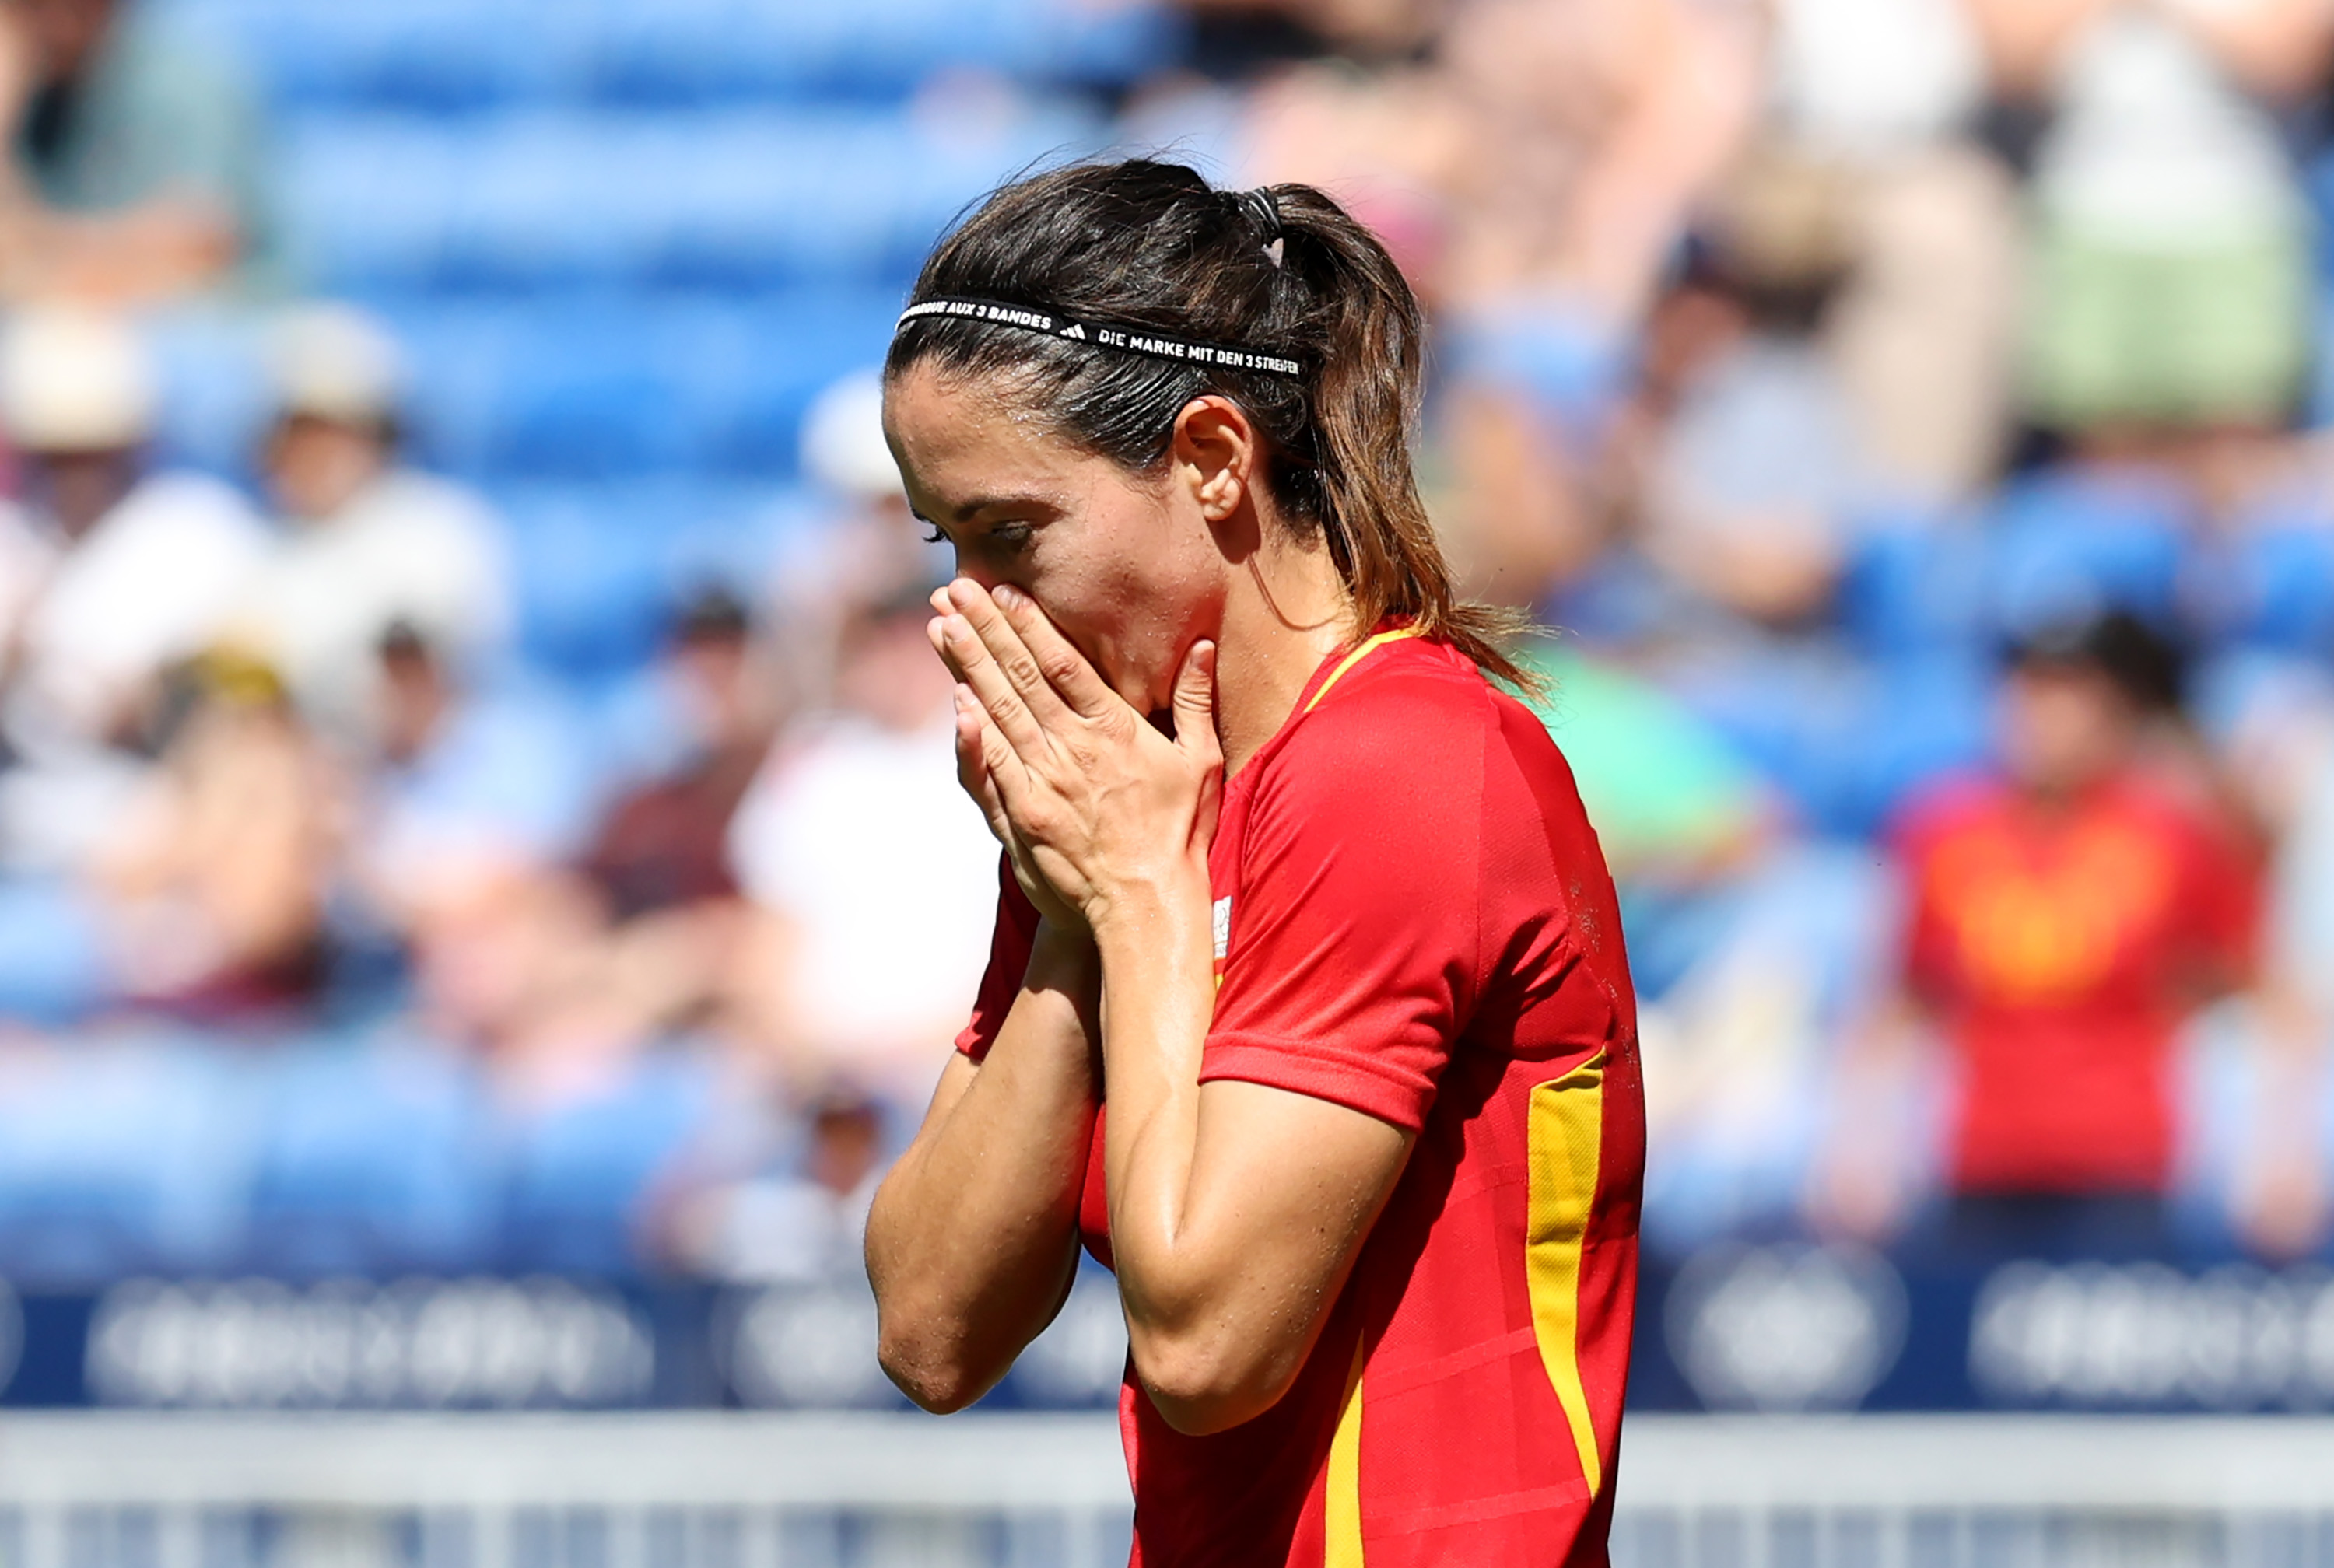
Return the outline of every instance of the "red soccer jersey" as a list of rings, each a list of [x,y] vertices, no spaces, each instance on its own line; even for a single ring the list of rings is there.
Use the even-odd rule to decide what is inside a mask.
[[[1153,1568],[1554,1564],[1604,1563],[1634,1309],[1644,1122],[1634,1011],[1614,891],[1566,764],[1541,723],[1450,647],[1395,632],[1323,665],[1282,730],[1228,784],[1211,860],[1220,987],[1201,1078],[1245,1080],[1343,1103],[1417,1133],[1411,1158],[1297,1384],[1270,1411],[1206,1438],[1169,1429],[1129,1375],[1120,1411],[1136,1504],[1134,1563]],[[989,976],[960,1049],[983,1054],[1018,992],[1037,918],[1008,880]],[[1099,1117],[1081,1217],[1090,1247],[1107,1264]]]
[[[2208,977],[2236,978],[2246,966],[2254,918],[2255,883],[2245,851],[2199,812],[2135,778],[2105,783],[2062,810],[2043,809],[1997,783],[1954,784],[1917,804],[1898,837],[1913,899],[1906,967],[1913,988],[1937,1007],[1961,1070],[1953,1150],[1955,1186],[1974,1192],[2130,1192],[2160,1190],[2168,1175],[2175,1141],[2172,1072],[2175,1030]]]

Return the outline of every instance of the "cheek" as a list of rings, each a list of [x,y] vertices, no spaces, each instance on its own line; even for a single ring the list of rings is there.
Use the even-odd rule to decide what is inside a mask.
[[[1191,640],[1212,630],[1220,619],[1220,563],[1210,554],[1204,560],[1171,550],[1120,552],[1090,563],[1077,593],[1066,596],[1056,620],[1097,667],[1106,682],[1133,707],[1147,712],[1166,704],[1179,662]]]

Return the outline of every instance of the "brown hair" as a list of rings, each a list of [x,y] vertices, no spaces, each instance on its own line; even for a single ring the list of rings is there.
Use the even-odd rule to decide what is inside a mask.
[[[907,322],[895,337],[884,369],[888,378],[928,359],[952,371],[1011,376],[1018,399],[1081,447],[1141,470],[1166,459],[1177,415],[1196,396],[1217,391],[1239,403],[1267,440],[1266,485],[1284,524],[1326,546],[1350,592],[1361,633],[1394,618],[1458,648],[1489,673],[1530,690],[1537,683],[1503,651],[1500,640],[1523,624],[1508,611],[1459,601],[1413,474],[1410,443],[1420,404],[1424,326],[1414,294],[1380,241],[1329,197],[1310,186],[1287,183],[1246,195],[1215,189],[1190,167],[1149,159],[1068,166],[1002,187],[940,244],[923,266],[911,303],[946,297],[983,299],[1295,357],[1307,367],[1302,377],[1157,359],[956,316],[925,316]]]

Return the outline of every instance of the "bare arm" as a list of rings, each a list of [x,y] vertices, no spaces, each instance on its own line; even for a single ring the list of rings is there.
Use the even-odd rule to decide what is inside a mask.
[[[1213,1432],[1251,1419],[1278,1402],[1302,1369],[1361,1247],[1408,1159],[1410,1133],[1357,1111],[1287,1091],[1239,1082],[1200,1082],[1201,1057],[1211,1011],[1210,928],[1205,880],[1178,888],[1133,890],[1095,926],[1107,986],[1104,1028],[1109,1111],[1104,1147],[1113,1242],[1136,1375],[1168,1423],[1187,1433]]]
[[[1591,151],[1573,195],[1556,262],[1558,274],[1629,315],[1643,309],[1669,252],[1695,203],[1740,151],[1760,112],[1762,39],[1746,16],[1705,6],[1668,5],[1650,11],[1627,96],[1615,120]]]
[[[921,1407],[940,1412],[963,1408],[989,1390],[1060,1308],[1075,1271],[1077,1208],[1092,1139],[1095,1098],[1092,1046],[1098,969],[1085,940],[1041,925],[1024,985],[984,1063],[960,1056],[949,1064],[918,1136],[879,1188],[868,1223],[865,1255],[880,1312],[879,1355],[887,1373]]]

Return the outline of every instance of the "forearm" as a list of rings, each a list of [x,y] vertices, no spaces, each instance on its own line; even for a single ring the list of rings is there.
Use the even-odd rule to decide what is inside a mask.
[[[1137,1378],[1170,1423],[1192,1433],[1220,1429],[1268,1409],[1300,1367],[1314,1333],[1310,1322],[1289,1332],[1300,1258],[1280,1258],[1252,1187],[1222,1177],[1243,1167],[1217,1144],[1235,1134],[1204,1117],[1200,1069],[1213,1005],[1212,947],[1206,889],[1152,899],[1139,918],[1097,930],[1106,980],[1103,1031],[1108,1110],[1104,1146],[1114,1252]]]
[[[937,1102],[913,1145],[885,1179],[870,1211],[867,1263],[878,1301],[882,1364],[904,1390],[928,1409],[958,1409],[987,1390],[1056,1312],[1075,1268],[1077,1205],[1085,1179],[1096,1096],[1093,1070],[1096,970],[1090,948],[1043,932],[1019,996],[982,1065],[950,1068],[963,1082],[949,1103]]]
[[[1173,1324],[1187,1310],[1195,1242],[1189,1209],[1200,1131],[1200,1070],[1212,1005],[1212,942],[1204,885],[1144,893],[1141,906],[1096,929],[1106,985],[1102,1019],[1108,1108],[1104,1148],[1114,1252],[1132,1325]]]
[[[166,296],[204,285],[233,265],[239,245],[232,224],[206,208],[166,200],[121,213],[89,216],[58,214],[22,201],[12,207],[0,202],[0,293],[17,297],[63,292],[114,302],[133,302]]]

